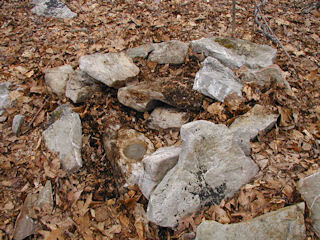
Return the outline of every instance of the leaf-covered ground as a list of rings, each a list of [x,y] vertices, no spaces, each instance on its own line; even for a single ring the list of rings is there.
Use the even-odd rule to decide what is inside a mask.
[[[316,1],[272,0],[262,9],[267,21],[289,53],[297,67],[298,75],[281,47],[268,40],[254,22],[254,0],[238,1],[236,16],[236,31],[232,34],[232,1],[217,0],[211,1],[163,0],[159,5],[150,0],[132,1],[65,0],[66,4],[79,16],[71,20],[40,17],[31,13],[31,1],[0,1],[0,82],[8,81],[12,82],[10,97],[16,104],[7,110],[0,124],[0,233],[1,239],[11,239],[16,219],[28,193],[38,192],[48,179],[52,181],[55,207],[52,213],[43,212],[35,216],[42,225],[41,230],[28,239],[181,239],[185,234],[194,232],[198,224],[205,219],[213,219],[222,223],[233,223],[247,220],[267,212],[302,201],[295,185],[300,178],[316,172],[319,168],[320,110],[319,35],[320,25],[320,12],[314,8]],[[82,153],[84,165],[78,173],[68,174],[60,168],[59,159],[45,148],[41,135],[48,124],[49,115],[57,106],[70,100],[57,97],[48,90],[44,81],[44,70],[69,63],[76,69],[80,56],[97,52],[103,53],[119,51],[151,42],[160,42],[174,39],[188,41],[214,35],[232,36],[249,40],[256,43],[271,45],[279,50],[276,63],[285,71],[295,96],[287,95],[283,87],[272,83],[264,87],[246,86],[244,90],[245,104],[237,105],[232,102],[218,103],[208,98],[202,99],[202,109],[198,111],[187,110],[192,120],[205,119],[217,123],[230,124],[234,118],[250,109],[254,104],[259,103],[280,114],[276,128],[252,143],[252,157],[261,169],[257,177],[232,198],[224,201],[219,205],[209,206],[182,221],[175,231],[158,227],[144,219],[147,201],[135,186],[119,190],[120,175],[106,158],[102,142],[103,130],[111,123],[119,122],[146,134],[157,148],[179,142],[179,133],[175,131],[158,131],[148,129],[146,124],[149,114],[142,114],[121,105],[116,98],[116,90],[105,87],[84,104],[73,105],[75,111],[80,112],[83,128],[83,140]],[[170,78],[190,81],[199,67],[200,61],[191,57],[189,63],[177,67],[149,65],[139,62],[141,68],[145,68],[145,74],[152,76],[163,75]],[[15,136],[11,129],[12,119],[18,113],[26,116],[21,136]],[[318,239],[312,230],[308,211],[306,214],[307,239]]]

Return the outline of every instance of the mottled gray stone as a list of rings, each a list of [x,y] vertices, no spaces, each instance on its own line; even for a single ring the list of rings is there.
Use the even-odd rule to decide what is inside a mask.
[[[69,75],[73,73],[74,71],[71,65],[64,65],[58,67],[52,68],[45,71],[45,80],[46,84],[50,87],[51,90],[59,96],[64,96],[67,82],[69,78]]]
[[[66,89],[65,93],[66,97],[70,98],[74,103],[80,103],[85,101],[91,97],[94,93],[94,92],[99,90],[100,89],[95,80],[88,75],[84,72],[80,70],[76,70],[74,73],[69,76],[69,79],[66,85]]]
[[[204,62],[202,68],[197,72],[194,83],[193,89],[198,91],[205,95],[215,99],[222,102],[226,96],[232,93],[236,93],[240,96],[242,96],[241,90],[243,86],[238,78],[234,74],[231,70],[220,63],[219,61],[212,57],[207,57]]]
[[[151,52],[155,49],[154,44],[145,44],[136,48],[128,49],[126,53],[129,57],[133,59],[134,58],[139,57],[143,58],[147,58],[150,53]]]
[[[191,47],[193,51],[199,53],[203,53],[207,56],[213,57],[219,60],[223,64],[228,67],[233,68],[238,68],[245,65],[251,68],[255,68],[266,67],[270,65],[275,61],[276,55],[276,50],[269,46],[255,44],[246,40],[235,39],[229,38],[215,37],[210,38],[204,38],[197,40],[191,41]]]
[[[134,77],[139,74],[139,69],[133,62],[131,58],[127,56],[124,52],[118,52],[116,53],[98,54],[86,55],[81,57],[79,61],[79,65],[80,69],[95,79],[107,85],[108,86],[117,88],[123,86],[128,78]]]
[[[23,115],[15,115],[15,116],[12,123],[12,130],[15,135],[18,135],[20,133],[21,127],[24,121],[25,116]]]
[[[164,107],[161,107],[154,109],[152,113],[150,115],[148,126],[153,129],[180,129],[180,128],[183,124],[187,123],[189,119],[187,115],[187,113],[179,111],[173,108]]]
[[[43,136],[45,141],[46,147],[51,151],[59,153],[59,157],[61,161],[63,168],[69,171],[74,171],[79,169],[82,165],[81,151],[82,143],[82,130],[81,121],[78,113],[73,112],[71,106],[67,104],[64,104],[57,108],[52,114],[53,123],[43,132]]]
[[[307,205],[311,212],[311,218],[313,222],[313,227],[319,237],[320,235],[320,187],[319,189],[320,183],[320,172],[311,175],[300,180],[298,184],[298,188],[304,200],[306,201]]]
[[[40,16],[52,17],[59,18],[67,18],[67,19],[76,17],[78,15],[77,14],[73,12],[62,2],[58,0],[33,0],[33,4],[37,5],[31,9],[31,12],[36,14]]]
[[[295,205],[287,207],[271,212],[265,214],[248,221],[232,224],[221,224],[215,221],[204,221],[198,226],[196,240],[215,240],[213,239],[222,240],[259,240],[263,239],[274,240],[304,240],[306,236],[305,232],[304,217],[304,212],[305,206],[303,202]]]
[[[8,89],[11,84],[10,82],[5,82],[0,84],[0,117],[3,113],[5,108],[9,106],[10,104],[9,89]]]
[[[229,128],[236,138],[238,143],[246,155],[249,156],[251,149],[250,144],[250,140],[253,140],[258,134],[262,134],[270,130],[275,124],[278,118],[278,114],[274,114],[268,113],[267,109],[257,103],[250,111],[245,114],[240,116],[231,124]]]
[[[258,171],[258,167],[251,159],[246,157],[230,130],[224,125],[217,125],[207,121],[200,120],[186,124],[181,127],[182,148],[180,153],[178,162],[165,176],[150,196],[147,213],[148,219],[158,225],[166,227],[175,227],[181,219],[202,207],[208,204],[218,203],[225,198],[232,197],[234,193],[240,189],[240,187],[248,182],[255,176]]]

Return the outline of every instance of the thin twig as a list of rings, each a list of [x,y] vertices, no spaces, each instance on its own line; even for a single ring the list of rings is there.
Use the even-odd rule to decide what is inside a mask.
[[[236,22],[235,24],[236,12],[236,0],[233,0],[232,15],[232,36],[235,37],[235,28]]]

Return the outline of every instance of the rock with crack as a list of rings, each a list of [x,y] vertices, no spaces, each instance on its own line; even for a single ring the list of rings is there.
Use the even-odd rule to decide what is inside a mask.
[[[117,166],[120,170],[126,182],[126,185],[134,184],[138,183],[143,171],[143,165],[142,160],[145,155],[149,155],[154,151],[154,147],[151,141],[141,133],[133,129],[121,128],[120,129],[120,125],[115,125],[110,128],[106,129],[104,136],[104,147],[107,153],[107,156],[109,160],[117,164]]]
[[[303,198],[306,202],[308,207],[311,212],[311,218],[313,222],[313,227],[319,237],[320,235],[320,191],[319,187],[320,181],[320,172],[311,175],[300,180],[298,184],[298,188]]]
[[[143,162],[144,171],[139,179],[138,186],[140,187],[141,191],[146,198],[149,199],[150,195],[154,189],[159,183],[170,169],[172,169],[176,164],[182,147],[176,146],[172,146],[170,147],[164,147],[157,149],[157,151],[151,154],[144,157]]]
[[[71,106],[67,104],[59,106],[52,114],[51,119],[52,124],[43,132],[43,136],[45,141],[46,146],[50,151],[59,153],[59,157],[61,161],[63,168],[68,171],[75,171],[82,167],[81,149],[82,143],[82,130],[81,121],[78,113],[73,112]]]
[[[232,93],[236,93],[240,96],[242,96],[241,90],[243,86],[238,78],[234,74],[231,70],[220,63],[219,61],[212,57],[207,57],[204,62],[202,68],[197,72],[194,83],[193,89],[198,91],[205,95],[215,99],[219,101],[223,102],[225,97]]]
[[[300,203],[295,205],[287,207],[271,212],[265,214],[248,221],[231,224],[221,224],[215,221],[204,221],[198,226],[196,240],[213,240],[211,239],[227,240],[231,239],[244,240],[265,239],[272,240],[301,240],[305,239],[304,211],[305,207],[304,203]]]
[[[45,80],[46,84],[50,87],[51,90],[59,96],[64,96],[66,88],[66,85],[69,78],[69,75],[73,73],[74,71],[71,65],[62,65],[64,66],[54,67],[56,68],[47,69],[45,72]]]
[[[209,204],[219,204],[221,200],[231,196],[254,177],[258,171],[258,167],[250,158],[246,157],[231,131],[224,125],[217,125],[207,121],[201,120],[186,124],[181,127],[182,148],[179,157],[178,163],[165,176],[150,196],[147,213],[148,219],[158,225],[165,227],[175,227],[181,219],[202,207]]]
[[[223,64],[228,67],[233,68],[240,68],[243,64],[251,68],[259,68],[266,67],[270,65],[275,61],[276,55],[276,50],[269,46],[255,44],[246,40],[218,37],[213,37],[211,38],[204,38],[197,40],[191,41],[191,47],[193,51],[199,53],[203,53],[207,56],[213,57],[219,60]]]
[[[62,2],[58,0],[33,0],[32,4],[36,4],[35,5],[31,10],[31,12],[37,14],[35,15],[50,17],[61,18],[65,18],[69,19],[73,18],[77,16],[77,14],[73,12]]]
[[[69,79],[66,85],[66,88],[65,95],[75,103],[79,103],[83,102],[91,97],[96,91],[100,90],[100,88],[96,82],[95,79],[92,78],[84,72],[80,70],[76,70],[73,74],[70,74]]]
[[[131,58],[127,56],[124,52],[118,52],[116,53],[98,54],[86,55],[81,57],[79,61],[79,65],[80,69],[95,79],[105,84],[110,87],[118,88],[124,86],[126,82],[129,78],[135,77],[140,71],[138,67],[133,63]]]
[[[11,84],[10,82],[5,82],[0,84],[0,116],[4,113],[4,109],[9,106],[11,101],[10,100],[9,93],[9,89],[8,89]]]
[[[163,107],[159,107],[155,109],[154,109],[150,115],[150,117],[148,120],[148,126],[152,129],[180,129],[180,128],[183,124],[187,123],[189,119],[186,112],[182,112],[177,110],[173,108]]]
[[[229,128],[236,138],[238,143],[246,155],[249,156],[251,151],[250,142],[252,140],[259,134],[263,134],[273,128],[278,118],[278,114],[273,114],[266,108],[258,104],[257,103],[250,111],[245,114],[240,116],[231,124]]]

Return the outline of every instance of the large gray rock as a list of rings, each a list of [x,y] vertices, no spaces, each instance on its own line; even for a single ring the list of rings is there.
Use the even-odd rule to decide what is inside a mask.
[[[301,194],[311,212],[311,218],[313,222],[313,227],[319,237],[320,235],[320,187],[319,189],[320,181],[320,172],[318,172],[314,174],[300,180],[298,186],[299,191]]]
[[[243,86],[238,78],[234,74],[231,70],[220,63],[219,61],[212,57],[207,57],[204,62],[202,68],[197,72],[194,83],[193,89],[198,91],[205,95],[215,99],[222,102],[226,96],[232,93],[236,93],[240,96],[242,96],[241,90]]]
[[[79,65],[80,69],[95,79],[107,85],[108,86],[117,88],[124,85],[126,80],[129,78],[134,77],[138,74],[140,70],[124,52],[117,52],[119,53],[95,54],[82,56],[79,61]]]
[[[189,119],[187,115],[187,113],[175,110],[174,108],[160,107],[153,110],[148,121],[149,121],[148,126],[153,129],[180,129],[180,128],[183,124],[187,123]]]
[[[5,82],[0,84],[0,117],[3,113],[5,108],[9,106],[10,104],[9,89],[8,89],[11,84],[10,82]]]
[[[82,165],[81,151],[82,141],[82,130],[81,121],[78,113],[73,112],[71,106],[67,104],[64,104],[59,107],[53,112],[52,117],[52,124],[43,132],[43,136],[45,141],[46,146],[50,151],[59,153],[59,157],[61,161],[63,168],[69,171],[74,171],[79,169]]]
[[[141,46],[133,48],[127,50],[126,54],[131,58],[133,59],[134,58],[139,57],[143,58],[147,58],[151,51],[152,52],[155,48],[155,44],[152,44],[148,43],[150,44],[145,44]]]
[[[248,221],[232,224],[223,224],[213,221],[204,221],[198,226],[196,240],[215,240],[213,239],[222,240],[258,240],[262,239],[275,240],[304,240],[306,236],[305,232],[304,217],[304,211],[305,207],[303,202],[295,205],[283,208],[279,210],[268,213]]]
[[[266,67],[270,65],[275,61],[276,55],[276,50],[269,46],[255,44],[246,40],[234,39],[230,38],[214,37],[212,38],[203,38],[199,40],[195,40],[191,42],[191,47],[193,51],[199,53],[203,53],[207,56],[213,57],[219,60],[223,64],[228,67],[233,68],[238,68],[245,65],[251,68],[255,68]]]
[[[62,2],[58,0],[33,0],[33,4],[37,5],[31,9],[31,12],[36,14],[40,16],[52,17],[59,18],[66,18],[68,19],[73,18],[77,16],[77,14],[73,12]]]
[[[224,125],[217,125],[207,121],[200,120],[186,124],[181,127],[182,148],[177,165],[169,171],[150,196],[147,213],[148,219],[158,225],[166,227],[175,227],[181,219],[202,207],[209,204],[217,204],[223,199],[231,196],[254,177],[258,171],[258,167],[251,159],[246,157],[230,130]]]
[[[268,113],[267,109],[263,106],[256,104],[250,111],[245,114],[240,116],[231,124],[229,128],[236,138],[238,143],[246,155],[249,156],[251,151],[250,142],[252,140],[259,134],[262,134],[270,130],[275,124],[278,118],[278,114],[274,114]]]
[[[84,72],[77,69],[74,73],[69,76],[69,79],[66,85],[66,89],[65,93],[66,97],[70,98],[74,103],[79,103],[83,102],[91,97],[94,93],[94,92],[99,90],[100,89],[95,80],[88,75]]]
[[[71,65],[62,65],[64,66],[54,67],[56,68],[47,69],[45,72],[45,80],[46,84],[50,87],[51,90],[59,96],[64,96],[67,82],[69,78],[69,75],[73,73],[74,71]]]

